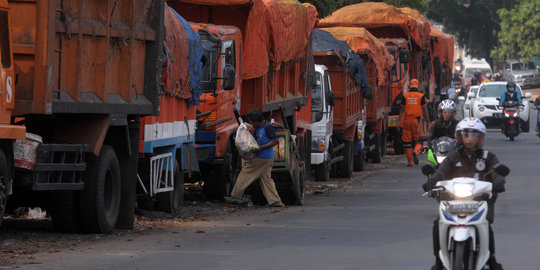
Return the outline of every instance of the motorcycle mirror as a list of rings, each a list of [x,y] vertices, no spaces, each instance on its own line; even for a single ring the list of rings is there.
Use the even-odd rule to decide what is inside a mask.
[[[431,165],[429,164],[427,164],[423,166],[421,170],[422,170],[422,172],[425,176],[429,176],[433,174],[435,172],[435,168]]]
[[[510,172],[510,168],[503,164],[499,164],[494,167],[495,172],[502,176],[507,176]]]

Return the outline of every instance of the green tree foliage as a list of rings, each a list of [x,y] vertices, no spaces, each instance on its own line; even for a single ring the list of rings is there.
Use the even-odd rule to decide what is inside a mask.
[[[537,0],[518,0],[518,3],[511,9],[501,9],[497,11],[501,21],[501,30],[498,34],[500,45],[492,51],[492,56],[497,59],[512,58],[525,58],[530,59],[531,57],[540,55],[540,2]]]
[[[468,54],[476,58],[486,58],[488,62],[493,63],[490,53],[498,44],[497,34],[500,28],[500,21],[496,10],[506,7],[512,6],[514,0],[430,0],[426,6],[426,13],[429,18],[442,23],[446,31],[454,35],[459,44],[465,48]]]

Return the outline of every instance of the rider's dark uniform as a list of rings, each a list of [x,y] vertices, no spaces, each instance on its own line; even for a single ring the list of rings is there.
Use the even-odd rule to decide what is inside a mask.
[[[440,137],[447,136],[445,137],[455,138],[455,132],[458,121],[454,119],[453,118],[450,122],[446,123],[441,119],[437,119],[437,120],[431,122],[425,134],[430,138],[428,139],[435,139]]]

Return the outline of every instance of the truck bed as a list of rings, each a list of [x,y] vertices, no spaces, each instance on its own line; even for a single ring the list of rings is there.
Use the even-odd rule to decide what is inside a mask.
[[[12,13],[14,62],[17,79],[15,115],[68,113],[101,114],[156,114],[159,109],[159,99],[158,90],[161,74],[161,65],[159,57],[162,52],[162,42],[154,42],[163,39],[163,16],[164,2],[157,0],[134,1],[94,0],[35,1],[21,0],[13,0],[8,2]]]

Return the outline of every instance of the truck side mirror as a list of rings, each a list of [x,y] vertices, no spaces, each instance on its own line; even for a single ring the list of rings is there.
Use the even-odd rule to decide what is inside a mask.
[[[530,92],[526,92],[528,93],[525,93],[525,98],[528,99],[532,97],[532,94]]]
[[[328,94],[327,102],[328,104],[329,105],[333,107],[335,104],[335,95],[333,91],[330,91]]]
[[[399,58],[401,63],[409,63],[410,59],[410,51],[406,49],[402,48],[400,48],[399,51]]]
[[[233,90],[235,86],[235,77],[236,75],[235,68],[230,65],[231,64],[226,64],[223,70],[223,89],[226,90]]]

